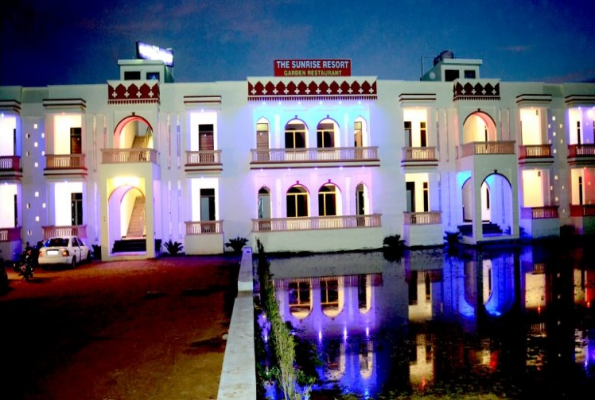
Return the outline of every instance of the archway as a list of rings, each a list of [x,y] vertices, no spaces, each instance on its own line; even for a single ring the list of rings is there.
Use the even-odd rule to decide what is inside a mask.
[[[117,125],[114,131],[114,148],[126,149],[131,148],[153,148],[153,129],[150,123],[145,119],[139,116],[131,115],[121,120]]]
[[[497,141],[497,132],[496,125],[492,117],[486,113],[481,111],[477,111],[469,115],[465,120],[463,124],[463,144],[475,142],[480,142]]]
[[[139,247],[142,243],[142,251],[146,251],[146,209],[145,196],[142,190],[136,186],[128,185],[123,185],[114,189],[108,199],[108,243],[114,247],[110,247],[110,252],[129,252],[135,250],[141,250]],[[137,244],[133,248],[129,247],[134,242]]]

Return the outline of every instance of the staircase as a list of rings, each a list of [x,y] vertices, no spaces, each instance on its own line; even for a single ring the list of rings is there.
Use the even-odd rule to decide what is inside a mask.
[[[132,212],[126,236],[126,238],[141,238],[144,236],[145,216],[145,199],[141,196],[136,197],[134,206]]]
[[[142,252],[146,251],[146,239],[123,239],[121,240],[116,240],[112,249],[112,253]],[[155,248],[158,254],[161,250],[162,239],[155,239]]]
[[[144,148],[145,146],[146,136],[135,136],[134,140],[131,146],[131,148],[136,149]]]
[[[483,236],[493,235],[502,235],[503,233],[502,229],[496,224],[489,222],[484,222],[482,225],[482,230]],[[472,224],[467,224],[465,225],[459,225],[458,228],[463,236],[472,236],[473,227]]]

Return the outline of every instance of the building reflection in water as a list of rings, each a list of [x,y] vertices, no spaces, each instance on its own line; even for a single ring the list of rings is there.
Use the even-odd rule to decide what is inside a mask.
[[[410,251],[400,262],[387,262],[380,253],[368,253],[271,259],[271,267],[282,317],[291,323],[301,337],[316,344],[324,366],[318,370],[321,384],[314,386],[315,391],[329,390],[373,398],[380,394],[429,390],[456,382],[468,385],[496,385],[502,393],[513,397],[539,393],[576,394],[595,386],[595,329],[586,322],[593,321],[591,305],[595,294],[595,263],[578,252],[561,258],[548,249],[521,247],[515,249],[485,250],[466,250],[455,256],[444,253],[442,249]]]

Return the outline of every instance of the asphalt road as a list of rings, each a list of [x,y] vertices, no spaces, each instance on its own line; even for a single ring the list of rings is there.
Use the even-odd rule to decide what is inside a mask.
[[[0,367],[0,400],[101,400],[216,399],[225,346],[225,341],[237,288],[239,257],[228,256],[212,257],[178,256],[152,260],[83,264],[75,269],[59,268],[48,270],[36,269],[33,281],[27,283],[9,269],[10,290],[0,295]]]

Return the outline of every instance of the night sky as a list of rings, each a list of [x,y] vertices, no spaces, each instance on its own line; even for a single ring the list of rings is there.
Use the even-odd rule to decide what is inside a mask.
[[[105,0],[94,2],[67,0],[8,0],[3,2],[0,12],[0,85],[43,86],[47,85],[101,83],[119,78],[117,60],[135,58],[137,40],[174,50],[175,58],[174,76],[177,82],[232,80],[244,80],[249,76],[272,76],[274,59],[352,59],[352,75],[376,76],[380,79],[419,80],[423,58],[426,71],[441,50],[451,49],[457,58],[483,58],[481,76],[509,81],[579,82],[595,80],[595,0],[475,0],[471,1],[387,0],[383,1],[323,0],[310,1],[290,0],[201,0],[143,1]]]

